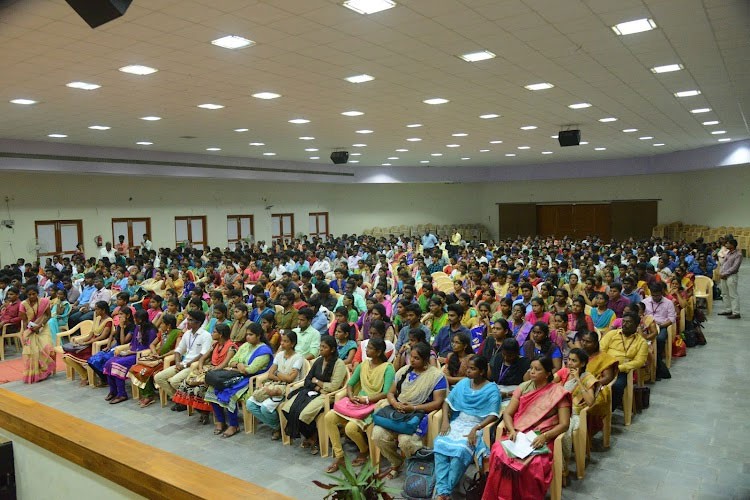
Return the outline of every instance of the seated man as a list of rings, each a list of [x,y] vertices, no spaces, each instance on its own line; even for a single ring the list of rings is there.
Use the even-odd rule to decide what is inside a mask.
[[[659,332],[656,339],[657,343],[657,379],[671,377],[664,361],[666,343],[668,339],[668,327],[675,323],[676,319],[676,313],[673,301],[663,298],[665,284],[656,282],[649,285],[650,295],[643,300],[646,315],[651,315],[659,329]]]
[[[463,316],[463,310],[461,306],[457,304],[452,304],[447,307],[448,324],[441,328],[434,340],[432,347],[438,355],[438,359],[441,364],[445,363],[448,356],[452,351],[451,341],[455,335],[462,332],[471,337],[470,331],[460,323]]]
[[[71,313],[69,320],[69,327],[71,328],[83,321],[88,320],[92,320],[94,316],[94,309],[97,302],[102,301],[109,304],[111,299],[111,291],[103,287],[105,286],[102,278],[96,277],[93,282],[94,288],[90,293],[88,303],[83,303],[82,300],[84,293],[82,292],[79,298],[80,307],[78,309],[75,313]],[[83,291],[88,291],[85,287]]]
[[[306,359],[312,360],[319,356],[320,338],[321,333],[310,325],[316,313],[310,308],[306,307],[299,310],[297,319],[298,323],[298,327],[293,329],[297,336],[297,343],[295,347],[295,351],[300,354]]]
[[[0,331],[7,325],[6,333],[16,333],[20,331],[20,329],[22,318],[20,314],[20,303],[18,289],[14,287],[9,287],[6,292],[5,301],[0,310]]]
[[[617,318],[622,318],[625,307],[631,304],[630,300],[622,296],[621,293],[623,288],[622,284],[614,282],[609,285],[609,299],[607,308],[613,310]]]
[[[600,350],[615,358],[618,362],[619,373],[615,382],[612,387],[612,410],[622,404],[622,399],[627,383],[627,373],[641,367],[646,363],[648,354],[648,343],[642,336],[636,334],[640,320],[638,314],[630,312],[623,315],[621,329],[612,330],[603,336],[600,343]]]

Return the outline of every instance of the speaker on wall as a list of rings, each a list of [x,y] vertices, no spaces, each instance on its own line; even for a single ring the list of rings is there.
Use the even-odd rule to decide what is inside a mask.
[[[124,14],[133,0],[65,0],[91,28],[95,28],[120,17]]]
[[[558,134],[558,140],[561,147],[574,146],[579,146],[581,139],[581,131],[577,129],[573,130],[560,131]]]
[[[349,154],[347,151],[335,151],[331,153],[330,158],[334,164],[345,164],[348,162]]]

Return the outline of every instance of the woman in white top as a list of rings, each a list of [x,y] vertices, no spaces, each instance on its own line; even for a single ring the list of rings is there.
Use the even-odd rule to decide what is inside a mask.
[[[281,336],[280,348],[275,357],[266,380],[262,386],[256,389],[246,403],[247,410],[262,422],[273,429],[272,439],[277,440],[281,439],[280,423],[277,408],[284,400],[286,392],[286,385],[302,379],[306,375],[301,371],[305,361],[304,356],[294,351],[298,340],[295,332],[291,330],[284,330]]]

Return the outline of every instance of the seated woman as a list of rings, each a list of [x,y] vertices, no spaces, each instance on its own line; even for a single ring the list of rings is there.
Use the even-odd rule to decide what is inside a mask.
[[[231,339],[231,330],[226,324],[218,324],[212,334],[212,348],[190,367],[191,373],[180,385],[173,398],[174,403],[191,407],[200,413],[199,424],[206,425],[209,421],[209,415],[213,408],[203,399],[207,389],[205,382],[205,376],[208,371],[224,369],[237,351],[237,346]]]
[[[153,381],[153,376],[163,369],[163,360],[167,353],[171,352],[179,342],[183,332],[176,327],[176,317],[170,314],[162,314],[161,319],[161,325],[158,329],[158,334],[149,346],[149,353],[137,360],[136,364],[130,368],[128,375],[132,385],[141,388],[141,397],[139,401],[139,407],[144,408],[155,402],[155,387]]]
[[[596,394],[594,404],[589,406],[588,415],[588,432],[591,437],[603,428],[603,418],[610,413],[612,401],[611,389],[608,384],[618,375],[618,360],[599,349],[599,335],[593,331],[586,331],[581,338],[581,346],[588,356],[587,371],[597,379],[600,389]]]
[[[286,385],[297,381],[301,378],[302,370],[305,359],[301,354],[294,352],[297,344],[297,334],[291,330],[285,330],[281,336],[280,348],[274,359],[273,363],[268,371],[267,379],[262,386],[257,388],[246,402],[247,409],[257,418],[273,430],[272,441],[281,439],[280,423],[277,408],[284,400]]]
[[[369,333],[369,327],[372,320],[372,310],[375,304],[377,303],[374,297],[371,296],[366,298],[365,305],[366,303],[366,309],[360,316],[356,323],[360,330],[362,332],[367,336]],[[357,340],[364,340],[362,339],[354,339]]]
[[[100,301],[95,304],[93,325],[90,333],[86,336],[76,336],[71,338],[71,342],[63,345],[63,361],[67,366],[76,371],[81,380],[80,385],[85,386],[89,384],[87,372],[83,365],[87,363],[92,356],[92,346],[94,342],[105,340],[110,338],[113,330],[113,319],[109,315],[109,305],[104,301]]]
[[[557,312],[552,315],[549,325],[550,336],[550,340],[559,348],[563,355],[563,361],[567,360],[567,354],[569,351],[568,342],[569,338],[575,339],[575,332],[569,332],[567,328],[568,324],[568,319],[566,314]]]
[[[595,298],[595,303],[596,307],[592,307],[590,314],[594,327],[601,331],[602,335],[610,330],[612,323],[616,317],[615,312],[607,307],[609,299],[606,293],[602,292],[598,292]]]
[[[394,382],[386,398],[391,408],[401,414],[416,413],[422,418],[412,434],[401,434],[380,425],[375,425],[371,437],[391,465],[388,477],[393,478],[397,477],[405,458],[411,457],[415,452],[424,447],[423,437],[427,434],[428,414],[442,407],[446,396],[448,385],[441,371],[429,363],[431,349],[427,343],[420,343],[411,348],[410,364],[399,369],[395,376]]]
[[[532,361],[530,371],[531,379],[521,384],[514,392],[510,403],[503,413],[504,430],[493,444],[490,459],[489,472],[484,492],[483,499],[544,499],[552,480],[553,450],[555,438],[566,431],[570,423],[571,396],[562,386],[553,383],[552,360],[546,356]],[[517,433],[533,431],[538,434],[532,443],[533,449],[538,449],[546,445],[549,449],[549,453],[532,455],[524,461],[508,456],[501,442],[507,439],[515,441]]]
[[[526,322],[533,324],[540,321],[549,324],[552,316],[550,312],[545,311],[545,305],[544,300],[540,297],[535,297],[531,299],[532,311],[526,314],[525,319]]]
[[[415,328],[408,331],[408,342],[404,344],[393,362],[395,370],[398,370],[402,367],[409,365],[411,352],[415,345],[419,343],[426,343],[426,335],[423,329]],[[437,367],[438,365],[438,354],[431,348],[429,360],[430,365]]]
[[[261,327],[256,323],[251,323],[247,329],[245,342],[231,359],[226,369],[235,371],[241,379],[225,388],[217,388],[209,386],[204,396],[204,400],[211,404],[215,418],[215,427],[214,434],[227,438],[234,436],[239,430],[239,424],[237,408],[238,401],[244,397],[249,388],[248,377],[265,373],[270,366],[273,355],[271,347],[267,344]],[[225,425],[228,419],[229,426]]]
[[[375,403],[386,398],[394,379],[394,368],[387,360],[385,353],[385,342],[379,338],[370,338],[367,347],[367,360],[356,367],[347,385],[347,397],[336,404],[336,409],[326,414],[324,419],[327,433],[331,441],[334,454],[334,462],[327,468],[328,473],[335,473],[344,462],[344,452],[341,442],[339,426],[345,426],[345,434],[358,446],[359,454],[351,465],[360,466],[367,462],[369,448],[365,432],[366,427],[372,422],[372,414]]]
[[[384,337],[386,341],[393,342],[395,338],[396,334],[395,330],[386,311],[386,308],[381,304],[376,303],[371,311],[370,324],[367,330],[361,330],[365,337],[365,338],[369,338],[369,333],[371,328],[372,322],[380,320],[385,324],[385,335]]]
[[[529,323],[525,321],[526,307],[521,303],[517,303],[512,306],[511,318],[509,322],[510,335],[515,338],[519,345],[522,345],[527,339],[533,325],[533,323]]]
[[[152,292],[158,295],[163,296],[165,292],[163,286],[165,282],[161,271],[155,270],[153,278],[146,279],[140,284],[140,288],[148,292]]]
[[[316,419],[324,407],[324,400],[322,396],[338,390],[343,386],[346,375],[346,367],[337,354],[336,343],[332,337],[325,335],[321,337],[319,356],[313,364],[305,379],[304,385],[289,394],[287,401],[282,404],[282,411],[287,421],[285,432],[292,439],[297,439],[301,434],[304,438],[301,448],[310,448],[311,455],[317,455],[319,451],[318,437]]]
[[[450,386],[457,384],[462,379],[466,376],[470,360],[474,352],[471,346],[471,340],[468,334],[460,332],[453,335],[451,343],[452,352],[449,353],[446,359],[446,363],[443,367],[443,372]]]
[[[67,292],[63,289],[55,291],[57,302],[51,307],[51,317],[48,323],[53,344],[56,343],[57,334],[62,331],[67,330],[69,317],[72,307],[67,298]]]
[[[248,310],[247,305],[241,302],[237,302],[233,307],[232,314],[233,312],[233,321],[231,327],[230,340],[240,346],[244,341],[245,332],[250,321],[248,317]]]
[[[578,298],[580,296],[584,295],[585,291],[585,285],[579,282],[579,278],[577,274],[571,273],[568,279],[569,280],[567,284],[564,284],[562,288],[566,291],[569,298],[574,299]]]
[[[576,337],[578,337],[585,331],[594,331],[594,326],[591,317],[585,314],[586,301],[582,297],[578,297],[572,300],[571,312],[568,316],[568,324],[567,329],[571,332],[576,332]]]
[[[544,357],[550,358],[553,363],[552,373],[557,372],[562,366],[562,354],[558,346],[553,343],[549,337],[549,328],[547,324],[542,322],[537,322],[533,326],[529,340],[526,341],[521,348],[520,355],[526,357],[531,361]]]
[[[572,440],[573,432],[579,428],[580,423],[579,414],[584,407],[594,406],[598,383],[597,379],[586,370],[589,357],[584,350],[579,348],[575,348],[570,351],[567,366],[555,375],[556,380],[562,371],[566,370],[564,376],[566,380],[560,380],[566,390],[571,394],[572,402],[572,410],[570,418],[570,424],[563,438],[563,447],[564,465],[572,455]],[[564,476],[568,476],[568,470],[565,466],[563,470]]]
[[[277,328],[276,316],[272,315],[262,315],[259,322],[268,344],[275,353],[277,351],[280,345],[281,338],[281,334]],[[241,342],[237,344],[241,347]]]
[[[530,366],[530,359],[520,356],[520,348],[514,339],[504,339],[500,347],[500,356],[493,356],[490,365],[490,371],[489,380],[501,387],[501,395],[503,399],[508,398],[512,395],[507,389],[503,391],[502,386],[515,386],[519,385],[524,381],[524,377]]]
[[[328,332],[330,336],[335,336],[336,325],[343,323],[349,324],[353,328],[355,332],[355,339],[360,339],[360,332],[356,324],[348,320],[348,311],[345,307],[341,306],[333,310],[334,319],[331,323],[328,328]]]
[[[162,305],[164,300],[160,295],[156,295],[150,299],[148,311],[147,311],[149,320],[158,330],[161,320],[161,315],[163,314]]]
[[[466,377],[453,388],[443,406],[440,434],[435,440],[433,447],[434,452],[436,484],[435,489],[436,499],[449,500],[453,491],[459,483],[475,455],[480,463],[488,451],[483,439],[483,429],[497,420],[499,416],[500,398],[496,386],[486,379],[488,367],[487,359],[482,356],[472,355]],[[513,339],[507,339],[514,343]]]
[[[353,369],[353,361],[358,348],[357,344],[353,338],[353,331],[351,327],[348,323],[339,323],[336,327],[335,334],[336,346],[338,357],[344,362],[348,369]]]
[[[141,310],[135,313],[135,327],[129,346],[120,346],[114,356],[104,364],[103,374],[107,376],[110,391],[104,399],[112,404],[118,404],[128,399],[125,387],[125,380],[130,369],[136,362],[137,352],[147,350],[156,337],[157,331],[153,324],[149,321],[148,312]]]
[[[491,326],[489,331],[490,333],[485,339],[480,348],[477,354],[484,356],[488,361],[491,367],[493,361],[500,353],[500,348],[504,340],[510,336],[508,321],[502,318],[498,318]]]
[[[386,348],[385,354],[389,363],[393,362],[395,358],[395,346],[392,342],[385,340],[386,326],[385,322],[378,320],[374,320],[370,326],[369,339],[366,339],[361,342],[353,360],[353,366],[355,366],[367,359],[367,345],[372,338],[377,338],[384,340]]]
[[[115,355],[115,348],[118,346],[126,346],[131,342],[133,334],[135,330],[135,324],[133,315],[133,311],[131,307],[124,307],[118,312],[119,320],[119,324],[115,326],[113,334],[109,336],[109,343],[97,353],[90,356],[87,361],[79,361],[80,364],[86,363],[98,376],[101,382],[106,385],[109,382],[103,372],[105,364]],[[74,357],[71,361],[77,361]]]
[[[25,290],[27,298],[19,305],[19,315],[26,320],[25,327],[21,333],[22,344],[23,376],[24,383],[30,384],[43,381],[56,373],[56,352],[53,347],[48,323],[50,319],[49,299],[39,297],[38,288],[34,285],[28,285]],[[1,343],[5,339],[0,339]]]
[[[438,295],[433,295],[428,302],[428,311],[422,318],[421,322],[430,328],[431,332],[431,340],[435,338],[443,327],[447,325],[447,314],[444,308],[445,304],[443,298]]]

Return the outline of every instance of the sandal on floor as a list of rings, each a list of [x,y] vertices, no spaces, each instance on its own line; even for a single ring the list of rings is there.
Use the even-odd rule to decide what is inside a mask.
[[[352,462],[352,466],[357,467],[361,466],[365,464],[369,457],[367,454],[361,455],[360,453]]]
[[[225,438],[230,438],[235,435],[239,433],[239,429],[238,428],[234,428],[233,432],[228,434],[229,428],[227,428],[221,436],[222,438],[227,439]]]
[[[282,436],[280,431],[274,431],[271,438],[274,442],[275,441],[281,440]]]
[[[313,444],[310,448],[310,454],[313,455],[318,455],[320,452],[319,445],[317,444]]]
[[[199,419],[199,423],[202,425],[206,425],[209,423],[210,419],[210,418],[209,414],[201,414],[200,418]]]
[[[110,401],[116,397],[116,394],[110,393],[105,397],[105,401]]]
[[[330,474],[334,473],[338,471],[341,465],[343,465],[343,459],[338,459],[332,463],[326,470],[325,472]]]
[[[223,433],[226,429],[226,427],[222,425],[221,427],[215,427],[213,434],[218,436],[219,435]]]
[[[155,398],[151,397],[150,398],[146,398],[141,401],[140,406],[141,408],[145,408],[149,406],[155,402]]]
[[[387,474],[388,479],[393,479],[397,478],[400,474],[400,468],[391,467]]]
[[[109,404],[113,404],[112,405],[121,403],[122,402],[126,401],[129,399],[127,397],[119,396],[121,397],[117,397],[109,401]]]
[[[313,444],[306,439],[304,439],[301,444],[300,447],[301,448],[303,449],[310,448],[312,445]]]
[[[80,387],[85,387],[89,385],[89,384],[87,379],[82,379],[79,384]]]

